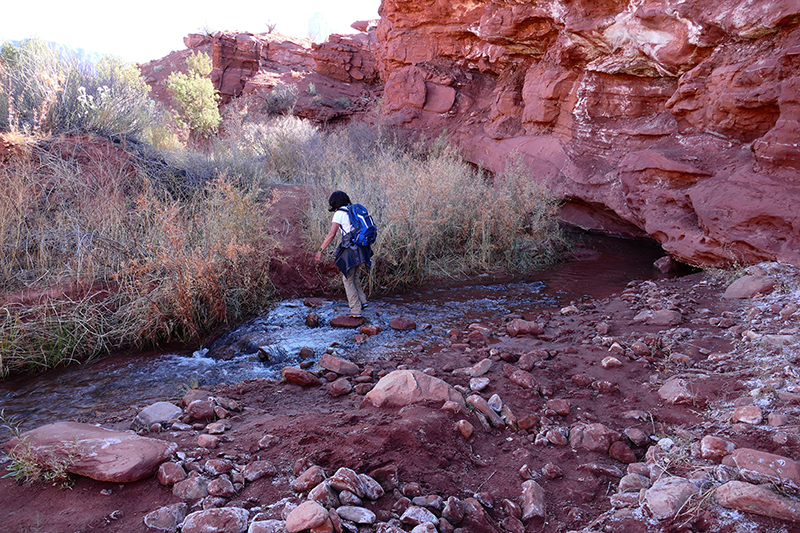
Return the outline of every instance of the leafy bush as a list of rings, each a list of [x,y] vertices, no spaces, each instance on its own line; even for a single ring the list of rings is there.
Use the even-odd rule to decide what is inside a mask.
[[[288,114],[292,112],[299,96],[297,85],[277,84],[268,94],[265,99],[265,104],[267,112],[271,114]]]
[[[142,78],[138,67],[125,63],[121,59],[105,56],[97,64],[57,51],[42,41],[33,39],[25,42],[18,48],[6,42],[0,53],[0,126],[3,130],[33,134],[94,133],[108,137],[149,137],[152,131],[163,127],[163,117],[149,96],[149,87]]]
[[[215,133],[221,121],[218,105],[218,96],[215,91],[213,84],[208,76],[212,69],[212,63],[207,54],[199,53],[192,53],[187,59],[187,67],[188,73],[176,72],[171,73],[167,80],[167,89],[174,99],[176,110],[176,119],[180,126],[188,129],[195,135],[202,137],[208,137]]]

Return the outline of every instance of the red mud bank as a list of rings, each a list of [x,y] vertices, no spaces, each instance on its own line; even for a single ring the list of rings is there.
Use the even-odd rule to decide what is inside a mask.
[[[183,400],[136,406],[107,418],[41,427],[27,435],[32,452],[52,456],[68,453],[68,468],[77,473],[72,490],[0,480],[0,508],[7,531],[112,532],[154,531],[211,532],[526,532],[640,532],[739,531],[788,532],[800,530],[800,467],[800,375],[795,371],[800,357],[800,272],[785,265],[764,262],[731,285],[699,274],[668,280],[631,282],[622,292],[600,300],[586,299],[526,316],[507,315],[438,332],[437,324],[405,324],[406,345],[368,364],[334,346],[302,368],[286,369],[282,380],[250,380],[187,393]],[[381,344],[381,330],[367,326],[360,334],[367,346]],[[370,312],[382,313],[379,301]]]
[[[566,202],[562,216],[576,225],[617,235],[650,236],[675,258],[699,267],[773,260],[800,265],[797,174],[800,169],[798,115],[800,58],[800,5],[774,0],[669,3],[659,0],[637,2],[595,1],[509,3],[497,0],[462,3],[383,0],[378,22],[359,24],[360,34],[334,37],[320,44],[269,34],[219,33],[209,37],[189,36],[187,46],[213,48],[216,85],[227,99],[247,94],[265,97],[278,85],[296,85],[300,92],[295,114],[324,122],[363,114],[374,117],[379,98],[381,120],[434,137],[444,130],[464,148],[471,161],[492,170],[501,170],[508,157],[517,154],[531,167],[531,175],[549,184]]]

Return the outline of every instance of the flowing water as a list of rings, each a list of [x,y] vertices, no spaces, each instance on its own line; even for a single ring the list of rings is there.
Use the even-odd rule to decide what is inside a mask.
[[[89,419],[99,415],[119,413],[143,407],[156,401],[177,398],[189,387],[258,378],[279,378],[281,367],[300,364],[300,348],[312,348],[317,357],[330,347],[361,362],[380,359],[408,349],[409,339],[432,344],[446,337],[448,328],[464,328],[472,322],[496,320],[511,313],[524,314],[559,306],[588,297],[601,298],[620,291],[633,279],[649,279],[663,275],[651,265],[663,252],[659,249],[624,240],[584,236],[586,246],[593,252],[579,260],[571,260],[521,280],[498,282],[485,275],[472,284],[447,287],[432,287],[372,300],[365,314],[370,323],[382,325],[384,331],[361,345],[354,342],[354,330],[333,328],[327,325],[334,316],[348,313],[344,299],[328,301],[321,307],[312,310],[300,300],[285,300],[265,314],[225,334],[203,349],[190,353],[137,353],[113,356],[33,376],[24,376],[0,384],[0,405],[6,420],[12,419],[24,430],[55,421]],[[397,332],[388,327],[390,320],[399,316],[410,318],[419,325],[416,332]],[[304,319],[311,311],[319,314],[321,327],[308,328]],[[262,362],[258,350],[269,354],[270,363]],[[0,441],[7,436],[6,428],[0,428]]]

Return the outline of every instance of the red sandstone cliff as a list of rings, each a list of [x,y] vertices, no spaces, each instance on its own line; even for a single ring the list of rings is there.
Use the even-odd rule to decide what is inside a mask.
[[[532,175],[549,182],[568,201],[563,214],[583,226],[651,235],[673,256],[692,264],[718,264],[731,260],[775,259],[800,265],[800,211],[794,206],[800,199],[800,76],[800,2],[775,0],[671,1],[655,0],[598,2],[594,0],[511,2],[495,0],[468,2],[383,0],[378,30],[379,66],[391,115],[410,127],[453,132],[475,163],[497,170],[511,153],[520,153],[533,168]]]
[[[210,46],[213,65],[211,78],[225,103],[244,95],[267,99],[271,93],[290,90],[294,96],[292,108],[295,115],[322,122],[345,118],[371,110],[382,93],[383,85],[379,77],[375,53],[378,45],[373,25],[372,32],[349,35],[332,35],[325,43],[314,43],[307,39],[295,38],[275,33],[221,32],[206,36],[193,34],[184,39],[187,47],[200,50]],[[368,23],[364,23],[363,30],[368,29]]]
[[[636,0],[570,0],[513,1],[383,0],[377,30],[355,36],[335,36],[331,42],[305,47],[293,57],[302,58],[302,77],[312,76],[329,90],[356,90],[365,109],[383,87],[386,120],[433,135],[446,128],[474,162],[492,170],[500,170],[510,156],[517,153],[530,164],[532,178],[547,181],[565,200],[563,217],[579,225],[625,235],[650,235],[676,258],[695,265],[718,265],[733,261],[780,260],[800,265],[800,216],[794,205],[800,200],[800,2],[787,0]],[[241,45],[228,46],[222,38],[214,42],[214,58],[223,92],[232,94],[292,81],[286,77],[258,85],[258,74],[248,73]],[[326,120],[359,111],[310,113],[300,106],[300,115]],[[259,63],[276,70],[262,48]]]

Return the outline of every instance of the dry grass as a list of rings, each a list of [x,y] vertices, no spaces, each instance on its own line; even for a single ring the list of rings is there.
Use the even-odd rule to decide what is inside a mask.
[[[4,46],[0,52],[0,144],[4,154],[11,145],[11,160],[0,169],[0,378],[22,371],[46,369],[125,347],[138,347],[167,341],[195,339],[214,328],[234,323],[266,306],[272,293],[268,267],[275,258],[275,245],[267,230],[269,206],[260,201],[273,183],[305,183],[312,193],[306,221],[311,249],[317,247],[330,226],[327,197],[334,189],[346,190],[354,201],[367,205],[379,226],[375,265],[367,282],[370,290],[388,290],[427,280],[500,269],[522,272],[553,262],[564,243],[555,220],[557,202],[534,182],[522,166],[511,161],[506,171],[493,176],[472,167],[442,139],[430,146],[410,148],[389,128],[355,122],[331,133],[293,116],[269,116],[276,106],[289,110],[297,94],[288,88],[275,103],[243,98],[228,107],[221,133],[186,148],[147,95],[148,90],[135,67],[108,60],[91,69],[78,62],[65,62],[43,43],[34,41],[18,50]]]
[[[59,454],[54,453],[44,455],[36,453],[32,445],[26,438],[21,436],[18,424],[13,420],[6,418],[4,410],[0,410],[0,424],[10,431],[13,436],[20,441],[12,450],[7,453],[10,463],[6,465],[7,473],[2,477],[6,478],[10,477],[15,479],[18,483],[31,484],[39,482],[49,483],[62,488],[72,488],[72,482],[68,470],[73,463],[76,450],[76,445]]]
[[[84,138],[69,150],[57,138],[19,144],[28,150],[0,170],[0,270],[5,301],[0,307],[0,376],[83,360],[124,347],[138,347],[167,341],[195,339],[214,328],[232,324],[266,306],[272,293],[268,267],[275,258],[275,245],[267,230],[269,208],[260,200],[272,182],[306,183],[311,191],[307,222],[310,247],[317,247],[330,226],[327,198],[333,189],[342,189],[369,208],[379,226],[375,264],[367,283],[370,290],[389,290],[427,280],[502,269],[521,273],[553,262],[564,243],[555,220],[557,201],[531,180],[521,165],[510,162],[505,172],[491,176],[472,167],[445,142],[439,141],[426,151],[407,149],[386,130],[357,124],[329,134],[291,116],[262,123],[242,121],[199,153],[183,149],[153,156],[150,150],[120,151],[101,139]]]
[[[376,259],[369,285],[371,290],[396,288],[435,278],[452,277],[498,269],[521,273],[554,262],[565,243],[556,222],[557,201],[544,189],[536,185],[520,164],[510,161],[504,173],[491,176],[472,167],[442,139],[426,152],[404,150],[378,136],[372,144],[355,146],[353,138],[340,135],[328,139],[325,154],[328,163],[313,182],[313,199],[309,211],[309,238],[312,246],[321,242],[330,225],[330,215],[325,208],[330,192],[337,189],[346,191],[353,201],[367,206],[379,227],[378,239],[373,246]]]
[[[273,290],[268,275],[275,245],[268,236],[265,206],[258,200],[258,191],[234,186],[224,175],[217,174],[191,195],[174,199],[155,186],[160,180],[126,158],[77,161],[36,148],[30,156],[0,169],[0,266],[6,298],[0,309],[0,376],[21,371],[50,368],[73,361],[83,360],[125,346],[141,346],[179,339],[190,340],[220,325],[231,324],[267,305]]]

